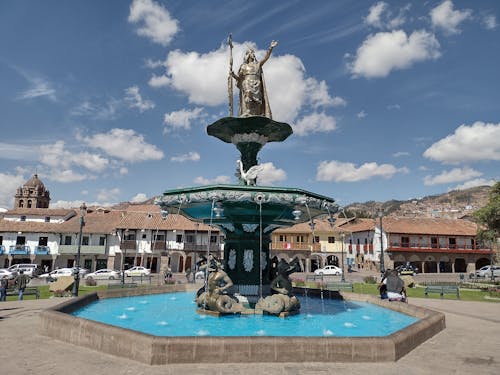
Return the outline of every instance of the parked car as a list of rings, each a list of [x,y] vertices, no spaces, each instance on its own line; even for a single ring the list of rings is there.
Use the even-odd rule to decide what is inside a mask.
[[[44,279],[48,281],[55,280],[59,277],[64,276],[74,276],[73,269],[69,268],[60,268],[62,269],[57,269],[47,273],[42,274],[37,277]]]
[[[121,274],[120,272],[110,269],[101,269],[96,271],[85,275],[85,279],[92,278],[96,280],[102,279],[109,280],[119,279]]]
[[[146,276],[150,275],[151,271],[148,269],[144,267],[140,266],[136,266],[124,271],[125,275],[125,276],[129,277],[130,276]]]
[[[408,265],[403,265],[396,267],[396,271],[397,271],[399,275],[409,275],[414,276],[417,274],[418,270],[418,269],[410,264],[406,264]]]
[[[492,271],[493,269],[493,276],[496,277],[500,277],[500,266],[491,265],[488,265],[484,266],[478,270],[476,270],[475,275],[477,277],[491,277]]]
[[[7,277],[8,279],[12,279],[14,278],[14,274],[10,271],[8,269],[2,268],[4,269],[0,269],[0,279]]]
[[[21,263],[19,264],[15,264],[10,266],[8,269],[15,277],[22,270],[25,275],[32,277],[36,275],[37,273],[38,265],[36,264],[29,264]]]
[[[315,275],[342,275],[342,269],[336,266],[332,265],[328,265],[324,267],[319,269],[316,269],[314,272]]]

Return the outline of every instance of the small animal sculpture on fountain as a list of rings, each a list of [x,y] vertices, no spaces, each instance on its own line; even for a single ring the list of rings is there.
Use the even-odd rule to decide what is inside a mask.
[[[229,77],[236,79],[236,84],[240,91],[239,100],[239,117],[262,116],[272,118],[271,110],[267,96],[267,92],[264,79],[262,67],[266,61],[270,58],[273,48],[277,46],[278,41],[272,41],[264,58],[260,61],[256,60],[255,52],[251,47],[246,51],[243,62],[241,65],[237,75],[232,70],[232,42],[231,39],[229,43],[231,52],[230,63],[230,68]],[[230,107],[232,111],[232,81],[230,80],[229,85]]]
[[[239,172],[238,176],[242,182],[246,185],[251,185],[255,186],[256,184],[257,178],[259,174],[261,174],[264,168],[262,165],[255,165],[251,167],[245,172],[243,168],[243,164],[241,160],[237,160],[237,164],[239,165]]]
[[[238,313],[242,311],[243,309],[242,305],[234,298],[228,294],[228,289],[233,286],[233,282],[223,269],[221,263],[212,256],[206,265],[208,273],[207,287],[208,291],[203,287],[198,291],[196,301],[199,307],[203,309],[225,314]]]
[[[277,266],[277,276],[272,281],[270,287],[274,294],[271,295],[259,300],[254,309],[263,311],[273,315],[288,314],[292,314],[297,313],[300,309],[300,302],[293,294],[293,288],[289,275],[295,272],[299,272],[301,269],[297,258],[289,263],[282,259]]]

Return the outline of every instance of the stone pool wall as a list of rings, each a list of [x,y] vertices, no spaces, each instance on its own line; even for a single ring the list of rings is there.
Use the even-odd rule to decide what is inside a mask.
[[[445,328],[445,319],[444,314],[404,303],[381,300],[374,296],[343,292],[342,296],[348,300],[368,302],[419,318],[419,321],[386,337],[199,337],[159,337],[72,316],[68,314],[97,299],[171,292],[195,290],[190,284],[146,288],[116,289],[91,294],[71,300],[41,313],[39,331],[43,335],[117,356],[123,357],[154,365],[174,363],[224,363],[255,362],[377,362],[397,360]]]

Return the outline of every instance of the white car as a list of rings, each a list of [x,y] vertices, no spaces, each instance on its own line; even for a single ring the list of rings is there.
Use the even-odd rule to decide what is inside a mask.
[[[86,279],[91,278],[96,280],[103,279],[108,280],[112,280],[119,279],[120,277],[120,272],[110,269],[101,269],[94,272],[86,274],[85,277]]]
[[[146,276],[150,275],[151,271],[148,269],[144,267],[140,266],[136,266],[124,271],[125,275],[125,276],[129,277],[130,276]]]
[[[500,275],[500,266],[498,266],[492,265],[494,266],[486,265],[488,266],[484,266],[475,272],[476,277],[491,277],[492,273],[492,268],[493,270],[493,276],[495,277],[499,277]]]
[[[57,269],[50,272],[39,275],[39,278],[42,278],[50,280],[57,280],[58,277],[65,276],[74,276],[73,269],[69,268],[60,268],[62,269]]]
[[[10,279],[14,278],[14,274],[10,271],[7,269],[0,269],[0,279],[7,277],[9,279]]]
[[[319,269],[316,269],[314,272],[315,275],[342,275],[342,269],[336,266],[332,265],[328,265],[324,267]]]

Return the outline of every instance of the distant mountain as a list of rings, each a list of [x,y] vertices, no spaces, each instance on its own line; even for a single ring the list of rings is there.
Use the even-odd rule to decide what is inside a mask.
[[[462,190],[456,190],[441,194],[412,199],[404,201],[394,200],[383,202],[370,201],[363,203],[353,203],[344,207],[349,215],[354,214],[358,217],[364,217],[371,218],[376,217],[378,212],[382,210],[385,216],[410,217],[428,217],[459,218],[469,215],[486,204],[489,198],[490,186],[481,186]]]

